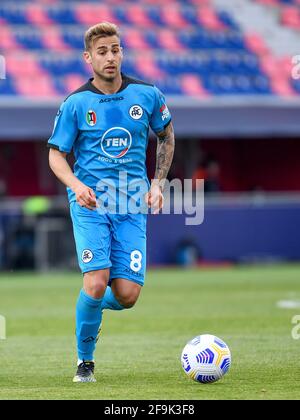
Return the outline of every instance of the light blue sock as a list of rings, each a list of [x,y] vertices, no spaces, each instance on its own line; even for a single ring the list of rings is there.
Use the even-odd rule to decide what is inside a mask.
[[[98,331],[102,318],[102,311],[101,306],[103,298],[96,299],[86,294],[84,290],[82,289],[79,295],[76,308],[76,333],[77,341],[78,359],[90,361],[93,360],[93,354],[95,349]]]
[[[112,290],[110,286],[107,286],[106,289],[105,293],[102,300],[101,309],[122,310],[126,308],[120,304],[115,297]]]

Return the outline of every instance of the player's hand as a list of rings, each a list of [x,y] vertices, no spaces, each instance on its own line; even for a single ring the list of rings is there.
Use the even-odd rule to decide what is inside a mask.
[[[79,205],[83,207],[87,208],[91,210],[95,210],[96,206],[96,197],[94,191],[90,188],[83,184],[80,184],[79,186],[74,189],[74,191],[76,195],[76,200]]]
[[[148,206],[148,208],[151,208],[153,214],[158,214],[160,210],[163,207],[164,203],[164,197],[162,193],[162,190],[159,184],[155,182],[153,182],[149,191],[145,196],[145,201]]]

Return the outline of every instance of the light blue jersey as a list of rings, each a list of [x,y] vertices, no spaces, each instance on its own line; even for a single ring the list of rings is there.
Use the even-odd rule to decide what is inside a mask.
[[[114,180],[118,189],[119,172],[126,172],[128,184],[134,180],[144,180],[148,183],[145,164],[148,139],[149,125],[155,133],[161,131],[171,122],[171,117],[162,94],[155,86],[130,78],[122,74],[122,85],[117,93],[106,95],[99,91],[92,83],[92,78],[83,86],[68,97],[62,105],[56,117],[54,129],[48,145],[68,154],[73,149],[75,158],[74,173],[77,178],[95,191],[97,196],[97,183],[106,179]],[[69,202],[75,201],[75,194],[68,188]]]
[[[81,207],[76,201],[75,193],[68,188],[70,208],[79,265],[82,273],[109,268],[111,281],[115,278],[124,278],[143,285],[146,267],[146,212],[140,211],[136,212],[132,211],[100,212],[99,205],[101,190],[98,186],[107,180],[114,181],[118,193],[129,184],[146,184],[144,191],[139,190],[142,202],[143,195],[149,188],[145,164],[149,127],[155,132],[160,132],[170,123],[171,117],[162,94],[155,86],[122,75],[122,86],[117,93],[108,95],[101,93],[90,81],[68,97],[62,105],[57,115],[53,132],[48,145],[66,153],[73,151],[75,156],[74,174],[83,183],[94,190],[97,197],[97,212]],[[120,208],[121,194],[117,195],[116,201]],[[130,191],[135,195],[134,188],[126,192],[130,199]]]

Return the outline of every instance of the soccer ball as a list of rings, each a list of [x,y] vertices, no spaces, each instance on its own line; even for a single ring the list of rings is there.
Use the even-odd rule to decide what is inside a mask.
[[[196,381],[202,383],[211,383],[220,379],[228,370],[231,364],[231,353],[226,343],[214,335],[205,334],[197,336],[187,343],[184,348],[181,355],[181,360],[182,366],[187,376]]]

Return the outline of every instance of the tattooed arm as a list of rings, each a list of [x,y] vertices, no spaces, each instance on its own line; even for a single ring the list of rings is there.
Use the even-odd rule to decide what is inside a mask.
[[[171,121],[166,128],[162,131],[157,134],[158,138],[157,151],[156,170],[155,172],[154,181],[159,181],[163,189],[163,187],[173,159],[175,144],[174,131],[173,126]]]
[[[157,214],[163,206],[164,198],[162,193],[166,178],[170,168],[173,158],[175,143],[174,131],[173,126],[171,121],[166,128],[162,132],[157,133],[158,139],[157,149],[156,164],[156,169],[154,177],[152,181],[150,190],[147,195],[146,199],[148,206],[152,208],[154,214]]]

